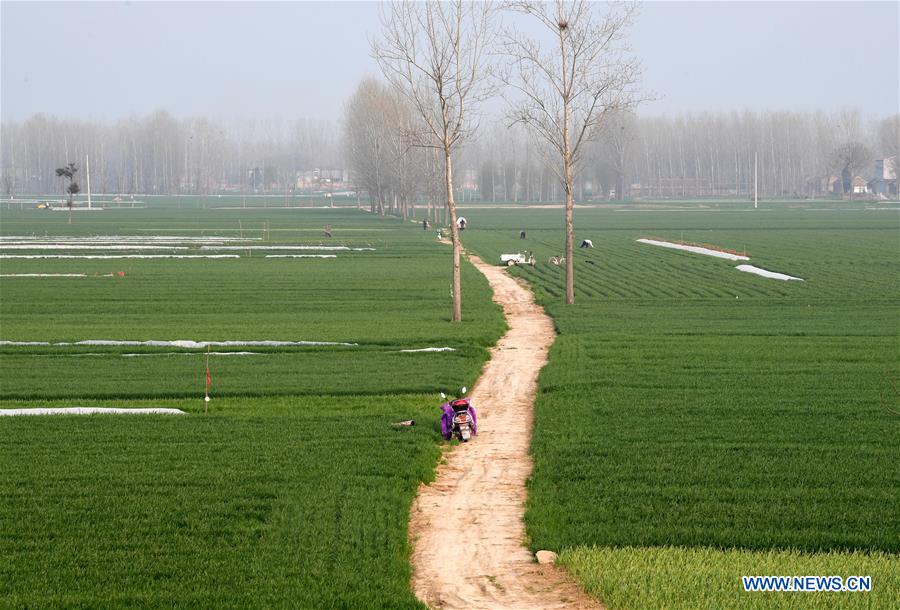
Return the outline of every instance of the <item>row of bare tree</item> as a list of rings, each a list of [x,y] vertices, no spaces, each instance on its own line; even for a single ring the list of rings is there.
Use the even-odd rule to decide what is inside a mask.
[[[456,2],[392,2],[382,13],[382,33],[371,50],[392,89],[382,90],[379,105],[390,104],[394,113],[380,112],[364,89],[377,86],[364,82],[346,113],[345,140],[357,154],[350,164],[359,171],[355,158],[377,160],[364,188],[382,199],[385,141],[390,140],[398,192],[406,192],[403,179],[416,173],[418,155],[405,152],[417,148],[438,151],[443,161],[445,193],[453,247],[453,321],[460,321],[459,276],[460,241],[456,225],[455,189],[478,179],[481,195],[497,198],[500,183],[504,199],[553,197],[556,184],[565,202],[566,303],[573,303],[573,210],[575,198],[725,196],[810,196],[833,188],[832,175],[839,174],[839,190],[857,175],[871,177],[874,155],[896,155],[898,117],[882,120],[874,129],[853,109],[829,116],[822,113],[708,114],[678,118],[638,118],[635,109],[650,96],[639,90],[640,65],[627,47],[627,31],[635,17],[635,5],[618,3],[605,5],[579,0],[550,2],[511,0],[501,4]],[[488,97],[499,94],[507,100],[506,129],[496,127],[480,146],[473,146],[479,107]],[[531,22],[527,28],[495,25],[496,7]],[[454,181],[454,168],[462,166],[464,179]],[[373,140],[376,125],[381,135]]]
[[[440,179],[443,161],[437,157],[435,149],[411,146],[406,135],[415,129],[416,117],[406,100],[396,91],[374,78],[368,78],[360,82],[354,94],[346,103],[343,124],[342,149],[344,162],[352,171],[351,175],[357,191],[368,195],[371,212],[382,215],[393,214],[408,219],[411,206],[425,202],[429,220],[443,218],[444,204]]]
[[[54,169],[70,162],[83,167],[86,156],[90,157],[92,187],[95,192],[157,194],[209,194],[228,187],[256,192],[283,191],[293,187],[298,172],[319,167],[333,168],[340,165],[339,142],[332,125],[325,121],[242,121],[226,124],[203,118],[180,120],[162,110],[145,117],[133,117],[114,124],[59,119],[40,114],[20,123],[3,123],[0,141],[3,194],[61,192],[64,186]]]
[[[840,177],[843,173],[870,179],[876,159],[897,155],[900,138],[900,115],[879,119],[864,118],[858,110],[847,109],[836,112],[759,112],[703,113],[672,117],[654,117],[631,113],[610,113],[599,137],[588,144],[575,184],[576,200],[690,197],[752,197],[754,185],[754,161],[758,161],[759,197],[785,198],[827,195],[828,176]],[[467,175],[475,177],[478,198],[487,201],[560,201],[564,195],[559,182],[547,167],[534,141],[524,130],[499,123],[485,127],[478,140],[463,150],[458,163]]]
[[[601,5],[584,0],[545,2],[524,0],[501,3],[427,0],[423,2],[399,1],[383,5],[381,34],[372,45],[372,53],[404,110],[400,119],[376,110],[372,114],[383,118],[400,151],[413,148],[437,152],[443,171],[443,185],[452,243],[452,322],[461,321],[460,245],[455,196],[454,160],[477,133],[480,105],[499,92],[508,102],[507,120],[524,128],[535,141],[547,167],[562,187],[565,201],[566,303],[574,302],[573,265],[573,214],[577,173],[588,144],[602,133],[609,115],[632,111],[643,97],[636,87],[640,70],[626,43],[627,29],[634,19],[635,7],[630,4]],[[347,128],[351,149],[368,146],[368,159],[383,145],[384,137],[364,139],[374,128]],[[345,124],[351,126],[358,107],[350,104]],[[497,20],[501,11],[513,17],[504,28]],[[376,176],[377,197],[381,197],[381,172],[370,172]],[[372,101],[361,94],[363,105]]]
[[[91,156],[93,189],[97,192],[119,193],[198,194],[217,192],[226,184],[250,192],[281,192],[294,184],[298,174],[318,168],[352,168],[352,179],[362,194],[377,194],[370,199],[373,211],[403,215],[413,202],[428,205],[431,219],[441,210],[441,160],[432,151],[407,145],[396,126],[415,118],[398,93],[375,79],[365,79],[347,103],[341,129],[326,121],[236,123],[227,126],[202,119],[178,120],[163,112],[110,125],[37,115],[22,123],[4,123],[0,140],[0,173],[2,193],[63,193],[65,185],[54,169],[69,161],[83,166],[85,155]],[[650,117],[631,113],[610,115],[599,140],[589,143],[574,186],[576,200],[681,197],[748,197],[752,196],[754,156],[758,156],[759,192],[761,198],[826,195],[826,175],[839,176],[845,171],[868,179],[875,159],[898,155],[900,115],[869,120],[855,109],[836,112],[761,112],[705,113],[672,117]],[[563,186],[547,164],[545,153],[523,127],[499,120],[481,125],[477,136],[457,153],[456,194],[479,201],[558,202],[564,200]]]

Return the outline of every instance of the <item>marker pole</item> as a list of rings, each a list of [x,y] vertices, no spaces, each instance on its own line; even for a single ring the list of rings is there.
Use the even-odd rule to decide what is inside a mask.
[[[210,401],[209,393],[209,389],[211,384],[211,380],[209,368],[209,364],[210,346],[207,346],[206,365],[205,387],[204,408],[204,413],[208,413],[208,405]]]

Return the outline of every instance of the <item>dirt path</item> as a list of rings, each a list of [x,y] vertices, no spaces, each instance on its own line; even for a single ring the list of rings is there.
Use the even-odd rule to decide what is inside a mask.
[[[533,302],[532,293],[506,274],[503,268],[486,264],[472,255],[468,259],[486,276],[494,291],[494,300],[503,306],[510,330],[500,339],[471,394],[478,414],[478,435],[473,441],[448,453],[431,486],[422,486],[411,510],[410,536],[413,546],[413,587],[417,597],[433,608],[504,609],[602,608],[600,604],[587,597],[561,570],[551,565],[538,565],[523,544],[525,540],[524,516],[525,484],[532,468],[529,450],[537,378],[555,336],[551,319]]]

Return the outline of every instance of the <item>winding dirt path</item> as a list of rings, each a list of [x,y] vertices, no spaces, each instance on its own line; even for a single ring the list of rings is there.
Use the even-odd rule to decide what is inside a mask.
[[[438,467],[435,483],[421,487],[411,510],[410,536],[413,547],[413,588],[418,598],[433,608],[502,609],[603,608],[599,603],[586,596],[559,567],[537,564],[525,545],[524,508],[526,497],[526,481],[532,469],[529,451],[537,377],[555,337],[552,321],[533,301],[531,292],[505,273],[504,268],[486,264],[473,255],[468,258],[486,277],[494,290],[494,301],[503,306],[509,330],[499,341],[471,394],[478,414],[478,434],[472,442],[446,453],[446,462]]]

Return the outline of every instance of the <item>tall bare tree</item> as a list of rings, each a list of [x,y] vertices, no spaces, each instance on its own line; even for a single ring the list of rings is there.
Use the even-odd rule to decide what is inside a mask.
[[[452,322],[461,322],[460,256],[461,250],[453,188],[452,153],[472,134],[474,113],[478,103],[487,97],[490,72],[488,59],[493,9],[491,3],[429,0],[422,2],[403,0],[382,5],[382,37],[372,44],[373,54],[389,82],[407,98],[421,119],[423,128],[407,135],[412,145],[440,150],[443,156],[447,208],[449,212],[453,252],[452,291],[453,295]]]
[[[535,136],[546,141],[558,158],[550,166],[564,186],[566,237],[566,303],[574,304],[573,249],[574,234],[573,219],[576,169],[584,144],[597,136],[608,114],[633,108],[641,99],[636,87],[641,67],[625,43],[625,35],[636,14],[636,6],[631,4],[609,4],[605,13],[600,12],[601,5],[585,0],[547,2],[523,0],[507,2],[508,9],[531,16],[549,36],[545,43],[513,29],[506,31],[503,38],[503,52],[512,59],[511,69],[502,79],[514,91],[512,119],[530,127]]]
[[[4,168],[3,171],[2,181],[3,191],[6,195],[7,198],[13,198],[15,191],[15,178],[14,171],[10,168]]]
[[[886,157],[897,156],[900,152],[900,114],[895,114],[881,120],[877,127],[879,138],[880,152],[881,156]]]
[[[635,146],[635,141],[637,137],[637,120],[633,112],[623,111],[610,114],[604,122],[603,128],[600,136],[591,148],[598,149],[587,153],[586,163],[596,164],[608,183],[604,195],[614,189],[613,199],[620,201],[626,200],[626,180]],[[595,158],[589,161],[590,156]],[[608,188],[612,184],[613,189]]]
[[[368,193],[372,213],[384,214],[384,196],[383,181],[386,176],[382,151],[390,129],[387,123],[385,98],[387,93],[382,85],[374,79],[365,79],[359,84],[355,93],[345,104],[343,127],[344,158],[352,171],[357,188]]]
[[[345,105],[343,124],[343,147],[344,159],[353,173],[353,179],[358,189],[369,193],[372,212],[384,215],[387,209],[406,218],[419,186],[425,182],[423,175],[425,152],[422,148],[410,148],[404,135],[414,130],[414,117],[407,100],[394,90],[371,78],[366,78],[360,82],[354,94]]]

